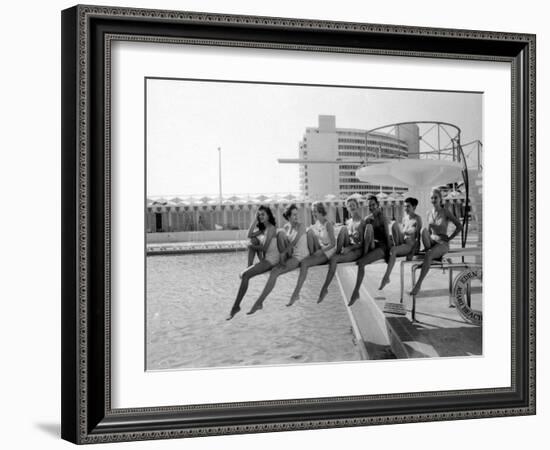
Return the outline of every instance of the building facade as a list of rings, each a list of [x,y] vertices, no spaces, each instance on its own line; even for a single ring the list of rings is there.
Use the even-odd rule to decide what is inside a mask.
[[[395,127],[392,134],[376,132],[367,134],[367,130],[343,128],[336,128],[336,116],[320,115],[318,127],[308,127],[299,145],[300,173],[300,187],[301,195],[312,200],[322,200],[328,195],[333,195],[339,198],[344,198],[355,193],[362,195],[375,194],[382,192],[387,194],[407,191],[404,187],[372,185],[360,181],[355,175],[357,169],[370,159],[381,158],[418,158],[419,146],[419,130],[417,124],[408,124]],[[309,159],[312,163],[302,161]]]

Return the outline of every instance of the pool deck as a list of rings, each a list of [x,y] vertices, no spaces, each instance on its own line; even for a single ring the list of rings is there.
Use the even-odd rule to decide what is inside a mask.
[[[386,268],[386,264],[374,264],[366,267],[366,276],[360,291],[360,299],[348,309],[354,328],[364,343],[370,359],[452,357],[478,355],[482,355],[482,327],[473,325],[462,318],[456,308],[449,306],[448,285],[448,274],[440,269],[431,269],[416,300],[416,322],[411,320],[412,298],[406,293],[403,300],[406,315],[385,312],[386,301],[394,304],[399,303],[400,294],[399,273],[399,264],[396,264],[391,276],[391,282],[381,291],[377,288]],[[338,269],[339,282],[344,301],[347,303],[355,282],[356,268],[350,265]],[[405,275],[405,293],[410,290],[410,276]],[[481,288],[474,289],[474,294],[479,296]]]
[[[245,251],[247,248],[248,240],[242,240],[238,241],[233,240],[229,241],[197,241],[166,243],[147,243],[147,256],[162,255],[186,254],[201,253],[232,252],[239,251]]]
[[[461,356],[482,355],[482,327],[471,324],[462,318],[457,309],[449,306],[449,284],[448,271],[437,268],[431,269],[423,284],[423,288],[416,298],[416,321],[411,320],[412,299],[408,294],[411,288],[410,270],[405,270],[405,294],[403,300],[404,311],[406,315],[387,312],[391,306],[399,306],[400,293],[399,258],[391,275],[391,282],[381,292],[378,287],[386,267],[382,260],[366,267],[366,275],[360,291],[360,299],[350,307],[346,306],[356,339],[363,343],[365,358],[370,359],[455,357]],[[147,256],[198,253],[232,252],[246,250],[247,240],[243,241],[217,241],[147,244]],[[357,266],[353,263],[339,265],[336,280],[339,285],[343,301],[347,305],[355,283]],[[309,269],[326,271],[326,264]],[[481,289],[479,287],[472,292],[479,297]]]

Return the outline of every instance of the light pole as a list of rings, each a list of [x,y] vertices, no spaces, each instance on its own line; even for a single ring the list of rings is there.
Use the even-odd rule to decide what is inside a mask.
[[[222,175],[221,156],[221,147],[218,147],[218,156],[219,178],[219,200],[220,206],[222,203]]]

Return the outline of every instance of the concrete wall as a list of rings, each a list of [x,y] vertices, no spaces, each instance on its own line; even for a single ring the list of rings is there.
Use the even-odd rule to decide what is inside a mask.
[[[188,242],[228,241],[242,240],[247,238],[247,230],[221,230],[219,231],[205,231],[183,232],[169,232],[147,233],[147,243],[165,243]]]
[[[338,139],[336,131],[335,120],[335,116],[319,116],[319,127],[318,132],[311,130],[306,134],[306,148],[309,159],[334,160],[338,157]],[[324,164],[309,164],[306,169],[308,182],[308,195],[311,200],[322,200],[326,195],[331,194],[338,195],[339,191],[338,174],[338,165]]]
[[[408,152],[414,154],[409,156],[409,158],[419,158],[418,151],[419,153],[419,128],[417,124],[405,124],[397,127],[396,132],[396,137],[404,141],[408,144]]]

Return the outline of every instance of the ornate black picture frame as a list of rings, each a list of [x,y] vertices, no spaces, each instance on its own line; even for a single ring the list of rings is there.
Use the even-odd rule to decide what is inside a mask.
[[[87,6],[76,6],[62,12],[62,437],[76,444],[322,428],[535,414],[535,35],[524,34],[275,18]],[[511,385],[505,388],[300,399],[205,405],[186,405],[114,410],[111,405],[110,302],[110,212],[110,47],[115,40],[140,40],[145,42],[176,43],[182,40],[203,45],[237,46],[270,49],[291,49],[403,56],[507,62],[511,64],[512,196],[512,294]]]

